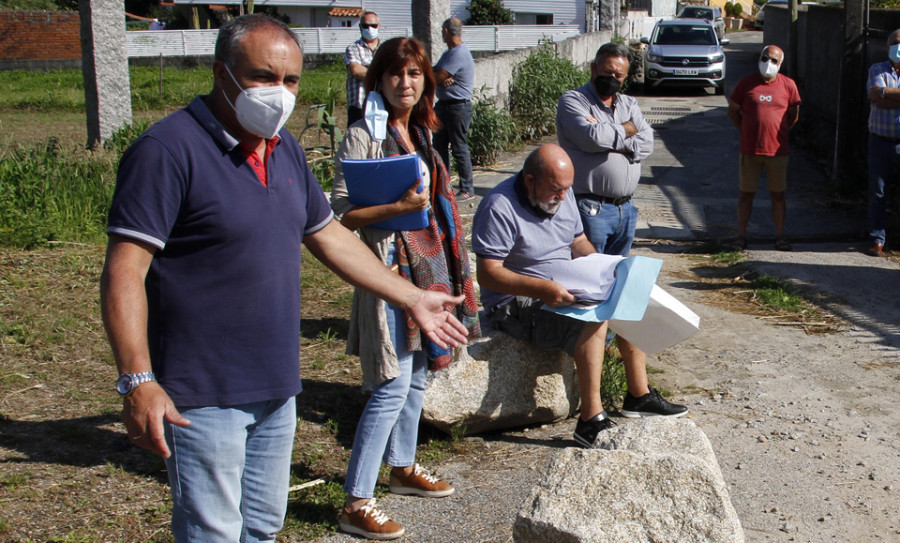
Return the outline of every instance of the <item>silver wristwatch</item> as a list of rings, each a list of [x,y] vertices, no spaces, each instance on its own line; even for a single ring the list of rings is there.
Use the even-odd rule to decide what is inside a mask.
[[[141,372],[139,373],[127,373],[120,375],[116,383],[116,391],[122,396],[127,396],[137,388],[141,384],[152,381],[156,381],[156,378],[153,372]]]

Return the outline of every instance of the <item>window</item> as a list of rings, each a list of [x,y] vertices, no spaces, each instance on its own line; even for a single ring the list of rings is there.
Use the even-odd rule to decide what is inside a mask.
[[[529,25],[553,25],[553,14],[530,13],[516,12],[514,15],[516,24]]]

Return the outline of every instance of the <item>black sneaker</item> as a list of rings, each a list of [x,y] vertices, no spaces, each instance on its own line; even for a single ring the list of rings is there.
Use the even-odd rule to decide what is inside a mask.
[[[603,411],[586,422],[579,418],[577,422],[574,434],[574,440],[581,446],[585,448],[592,448],[595,441],[599,433],[611,428],[616,425],[608,416],[605,410]]]
[[[620,412],[624,417],[631,418],[638,418],[652,416],[658,416],[679,417],[685,415],[688,411],[687,407],[669,402],[662,397],[656,389],[650,386],[650,392],[643,396],[636,398],[627,392]]]

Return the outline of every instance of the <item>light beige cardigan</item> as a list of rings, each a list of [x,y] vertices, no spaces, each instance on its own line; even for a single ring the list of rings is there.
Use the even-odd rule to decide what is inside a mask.
[[[369,391],[375,385],[400,376],[398,357],[391,340],[386,318],[385,301],[357,288],[353,297],[346,353],[359,356],[363,374],[362,388]],[[349,198],[341,164],[343,158],[361,159],[366,158],[379,158],[383,156],[380,142],[373,140],[366,127],[365,121],[361,120],[349,127],[335,158],[334,180],[331,195],[331,205],[338,218],[354,207]],[[396,232],[372,227],[362,227],[357,231],[360,237],[387,266],[387,257],[390,246],[396,239]]]

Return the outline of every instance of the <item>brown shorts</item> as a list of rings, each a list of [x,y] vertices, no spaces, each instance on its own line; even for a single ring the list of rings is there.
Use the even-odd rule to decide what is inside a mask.
[[[765,167],[768,184],[768,191],[773,192],[785,192],[787,185],[787,175],[788,155],[774,157],[741,153],[739,164],[739,187],[742,192],[757,192],[763,165]]]

